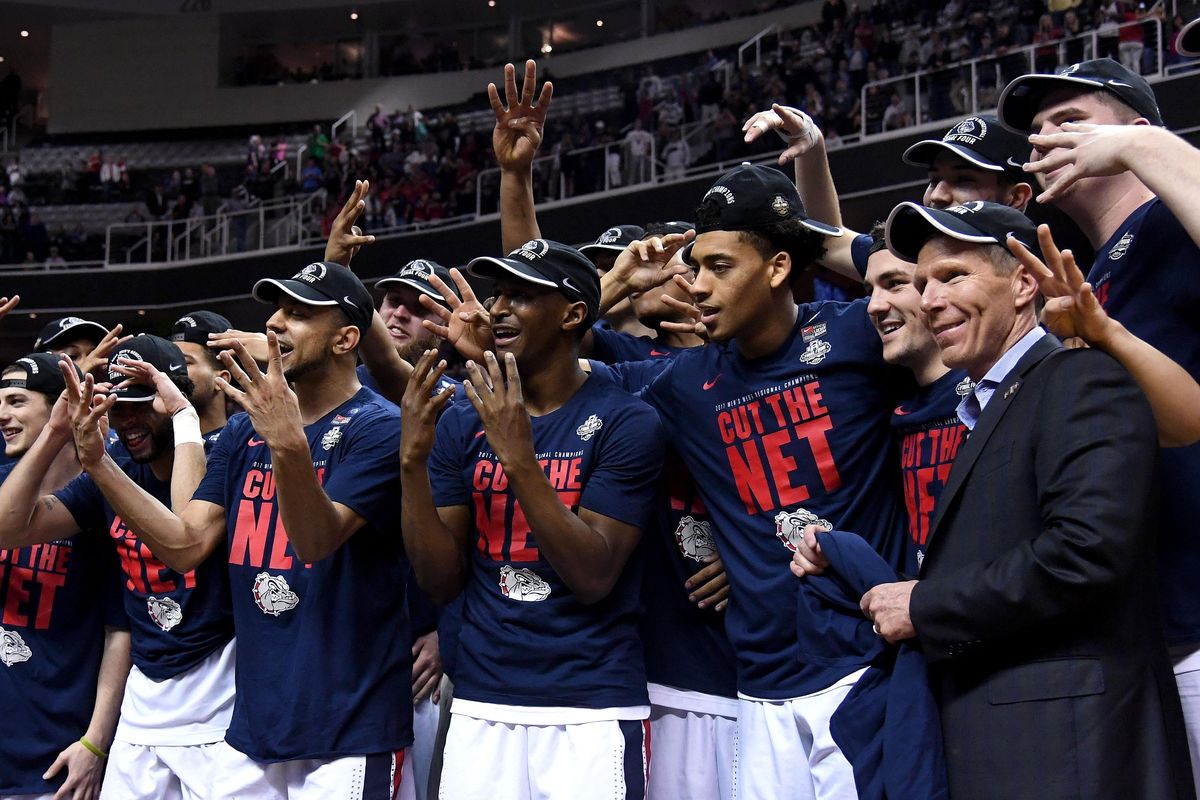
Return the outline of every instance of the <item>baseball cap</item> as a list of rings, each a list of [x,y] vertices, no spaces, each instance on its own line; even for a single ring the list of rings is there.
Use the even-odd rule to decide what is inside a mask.
[[[752,165],[745,161],[718,180],[705,194],[702,203],[712,197],[719,211],[716,221],[696,225],[697,235],[708,232],[750,230],[789,220],[797,220],[811,230],[830,236],[842,236],[841,228],[808,218],[795,184],[780,171],[771,167]]]
[[[66,382],[59,368],[60,356],[44,352],[35,352],[22,357],[4,368],[3,373],[19,369],[25,371],[25,378],[0,378],[0,389],[21,388],[47,395],[53,401],[66,389]],[[82,371],[72,365],[82,380]]]
[[[974,166],[993,172],[1006,172],[1023,182],[1029,183],[1031,179],[1022,169],[1022,164],[1027,160],[1031,148],[1025,136],[1013,132],[1001,125],[999,119],[991,115],[980,115],[965,118],[949,129],[941,139],[922,140],[909,147],[902,156],[905,163],[926,168],[932,167],[937,156],[943,152],[950,152]]]
[[[661,237],[676,234],[684,234],[695,227],[694,223],[686,221],[675,220],[665,222],[648,224],[643,237],[652,235]]]
[[[1040,109],[1043,100],[1051,91],[1064,88],[1089,89],[1105,91],[1116,97],[1155,125],[1162,126],[1163,122],[1154,93],[1145,79],[1109,58],[1102,58],[1072,64],[1056,74],[1030,74],[1016,78],[1005,87],[999,99],[997,113],[1002,124],[1016,131],[1024,133],[1031,130],[1033,118]]]
[[[944,235],[965,242],[1006,246],[1007,236],[1013,236],[1035,254],[1040,254],[1035,225],[1021,212],[1009,206],[983,201],[974,201],[942,209],[929,208],[912,202],[902,202],[892,210],[886,224],[886,241],[889,250],[900,259],[915,263],[920,250],[934,235]]]
[[[69,316],[52,321],[43,327],[34,343],[34,350],[44,350],[56,342],[61,341],[69,342],[81,338],[87,339],[98,344],[109,331],[101,324],[74,316]]]
[[[178,320],[173,325],[168,340],[175,342],[184,341],[207,346],[209,333],[221,333],[233,327],[229,320],[223,316],[214,312],[204,310],[192,311]]]
[[[589,259],[604,252],[618,252],[625,249],[630,243],[640,240],[646,233],[641,226],[633,225],[617,225],[609,228],[599,235],[595,242],[583,246],[578,249]]]
[[[126,376],[114,371],[113,366],[118,359],[128,359],[145,361],[164,373],[172,377],[188,377],[185,357],[176,344],[160,337],[147,334],[141,334],[124,343],[108,360],[108,380],[115,386],[125,380]],[[156,393],[153,387],[138,383],[112,391],[119,401],[129,401],[144,402],[153,400]]]
[[[438,290],[434,288],[430,281],[431,275],[436,275],[457,294],[456,288],[450,275],[449,269],[436,262],[422,259],[407,262],[394,276],[381,279],[376,283],[376,287],[381,288],[396,285],[402,285],[410,287],[421,293],[429,296],[442,305],[447,305],[446,301]]]
[[[508,276],[530,283],[555,289],[571,301],[581,301],[587,305],[589,325],[599,317],[600,280],[594,265],[577,249],[561,243],[542,239],[535,239],[527,242],[506,257],[500,258],[485,256],[474,259],[468,265],[469,274],[491,279]]]
[[[255,299],[264,303],[275,303],[282,292],[302,304],[324,307],[339,307],[347,316],[351,324],[357,326],[363,334],[370,326],[374,310],[374,304],[370,293],[356,276],[347,268],[334,262],[315,262],[306,266],[290,279],[260,279],[254,286],[252,292]]]
[[[1191,57],[1200,56],[1200,18],[1198,18],[1186,24],[1180,31],[1176,40],[1176,51],[1181,55]]]

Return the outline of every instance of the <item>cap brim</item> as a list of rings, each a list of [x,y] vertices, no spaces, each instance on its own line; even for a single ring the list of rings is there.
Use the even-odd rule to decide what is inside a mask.
[[[603,253],[618,253],[624,250],[629,245],[613,244],[600,244],[592,243],[580,247],[579,251],[590,258],[591,254],[594,252],[598,254]]]
[[[467,266],[468,273],[478,277],[493,279],[503,276],[510,276],[526,282],[558,290],[558,284],[535,271],[524,262],[513,259],[484,256],[472,260]]]
[[[297,301],[307,305],[322,306],[330,307],[339,305],[339,301],[331,299],[320,293],[307,284],[299,281],[291,280],[261,279],[253,286],[252,293],[255,300],[268,304],[275,303],[281,293],[286,295]]]
[[[902,160],[910,165],[927,168],[932,167],[938,154],[943,151],[948,151],[975,166],[989,171],[1002,172],[1013,168],[992,163],[975,151],[958,144],[939,140],[925,140],[916,143],[908,148],[902,155]]]
[[[129,389],[115,390],[111,393],[115,396],[117,402],[149,402],[154,400],[156,396],[156,392],[148,389],[149,393],[144,395],[138,394],[131,394],[132,388]],[[136,387],[142,389],[145,387]]]
[[[805,227],[813,231],[832,237],[843,237],[844,231],[840,228],[817,220],[805,218],[800,220],[801,224]]]
[[[108,329],[98,323],[87,321],[82,321],[60,331],[56,333],[49,338],[38,343],[38,347],[46,347],[64,338],[73,333],[77,333],[86,330],[99,334],[93,338],[97,343],[103,339],[108,333]]]
[[[1176,41],[1176,51],[1181,55],[1188,57],[1196,57],[1200,56],[1200,17],[1186,24],[1181,30]]]
[[[993,236],[981,233],[955,214],[922,206],[916,203],[906,201],[896,206],[889,215],[885,229],[885,234],[888,250],[899,259],[916,264],[918,252],[933,235],[942,234],[960,241],[982,244],[996,244],[997,240]]]
[[[1033,119],[1039,109],[1041,101],[1048,93],[1063,86],[1086,87],[1093,89],[1108,89],[1103,81],[1087,78],[1080,78],[1068,75],[1030,74],[1015,79],[1005,87],[997,104],[997,115],[1002,125],[1015,132],[1026,135],[1030,132]],[[1021,96],[1014,96],[1015,91],[1022,88],[1026,90]]]
[[[443,305],[447,304],[446,300],[441,294],[434,290],[429,286],[404,278],[388,277],[380,280],[375,283],[376,288],[385,288],[394,285],[401,285],[409,287],[421,293],[430,297]]]

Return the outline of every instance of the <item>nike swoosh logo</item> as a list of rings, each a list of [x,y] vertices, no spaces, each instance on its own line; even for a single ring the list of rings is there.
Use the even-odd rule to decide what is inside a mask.
[[[713,386],[717,383],[721,376],[720,372],[716,377],[708,381],[705,381],[702,388],[706,391],[710,390]]]
[[[898,416],[902,416],[909,415],[911,412],[904,410],[903,406],[897,406],[894,410],[894,415]]]
[[[183,368],[185,366],[182,364],[170,364],[167,371],[175,371]]]
[[[1008,165],[1018,169],[1023,169],[1023,163],[1014,161],[1011,156],[1007,158],[1007,163]]]
[[[347,305],[351,305],[351,306],[355,305],[353,301],[348,297],[350,296],[344,296],[343,300]]]
[[[248,440],[247,445],[249,447],[256,447],[264,444],[264,440],[254,437]]]
[[[661,357],[670,355],[670,353],[665,351],[660,351],[656,349],[651,349],[649,355],[656,357]]]
[[[1108,84],[1114,86],[1121,86],[1129,88],[1133,88],[1130,84],[1112,79],[1108,80]]]
[[[564,286],[568,288],[577,293],[583,293],[578,289],[570,282],[569,278],[564,277],[562,281]]]

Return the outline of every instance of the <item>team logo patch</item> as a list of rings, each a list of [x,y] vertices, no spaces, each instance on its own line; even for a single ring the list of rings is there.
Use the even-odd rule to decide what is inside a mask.
[[[339,414],[334,417],[331,424],[336,425],[341,425],[350,422],[350,417]]]
[[[685,515],[681,519],[675,533],[676,542],[682,555],[693,560],[700,561],[716,553],[715,542],[712,534],[710,521],[698,520],[689,515]]]
[[[619,241],[621,237],[621,230],[617,227],[612,227],[607,230],[598,237],[597,242],[599,244],[611,244]]]
[[[285,577],[272,575],[266,572],[262,572],[257,575],[252,588],[252,594],[256,604],[264,614],[277,617],[282,613],[294,609],[298,604],[300,599],[296,593],[292,591]]]
[[[802,508],[798,508],[792,511],[781,511],[775,516],[776,530],[776,535],[788,550],[797,552],[799,543],[802,542],[804,529],[811,524],[818,525],[827,531],[833,529],[831,523]]]
[[[30,660],[32,656],[32,652],[18,632],[0,628],[0,661],[7,667],[22,662]]]
[[[809,365],[816,365],[822,362],[831,351],[832,347],[829,343],[821,339],[814,339],[809,342],[805,351],[800,357],[800,362]]]
[[[531,570],[527,568],[515,568],[509,565],[505,565],[501,568],[499,585],[503,595],[511,599],[526,602],[535,602],[542,601],[548,598],[551,592],[549,584]]]
[[[807,343],[811,340],[825,335],[827,331],[827,323],[818,323],[816,324],[803,327],[801,331],[803,341]]]
[[[972,214],[981,210],[984,206],[984,201],[973,201],[963,204],[946,208],[945,211],[961,215]]]
[[[772,210],[779,216],[784,217],[790,213],[791,209],[791,205],[788,200],[781,195],[776,195],[772,201],[771,206]]]
[[[536,259],[546,256],[549,250],[549,245],[547,241],[543,239],[536,239],[526,242],[510,254],[511,257],[519,257],[527,259]]]
[[[577,428],[576,432],[583,441],[587,441],[591,439],[595,433],[601,429],[603,424],[602,420],[596,415],[592,413],[584,423]]]
[[[1121,238],[1113,247],[1110,251],[1108,256],[1110,260],[1119,260],[1124,256],[1131,245],[1135,236],[1130,232],[1126,232]]]
[[[975,389],[975,383],[971,381],[968,376],[958,383],[955,388],[956,395],[960,397],[964,397],[970,394]]]
[[[341,427],[331,427],[322,437],[321,442],[323,449],[328,451],[334,448],[340,440],[343,431]]]
[[[402,269],[399,275],[400,278],[415,277],[427,280],[434,272],[433,267],[425,260],[419,259],[408,263]]]
[[[972,146],[987,135],[987,123],[979,117],[970,117],[962,121],[952,128],[942,139],[946,142],[958,142]]]
[[[174,599],[167,597],[158,598],[150,595],[147,599],[147,607],[150,619],[164,631],[168,631],[177,626],[182,620],[182,610],[180,606]]]
[[[119,382],[125,380],[126,376],[114,371],[113,364],[116,360],[135,360],[139,361],[143,360],[141,354],[134,350],[126,348],[118,351],[115,357],[110,362],[108,373],[110,382]]]
[[[295,280],[300,280],[311,284],[323,279],[327,273],[327,269],[323,263],[315,262],[306,266],[292,278]]]

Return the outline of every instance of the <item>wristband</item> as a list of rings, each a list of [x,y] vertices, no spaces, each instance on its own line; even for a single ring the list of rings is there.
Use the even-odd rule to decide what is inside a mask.
[[[95,745],[90,742],[85,736],[81,736],[79,741],[87,750],[98,758],[103,759],[108,758],[107,754]]]
[[[195,408],[189,405],[175,414],[172,418],[172,422],[174,434],[174,443],[176,447],[185,444],[198,444],[203,445],[203,439],[200,429],[199,416]]]

